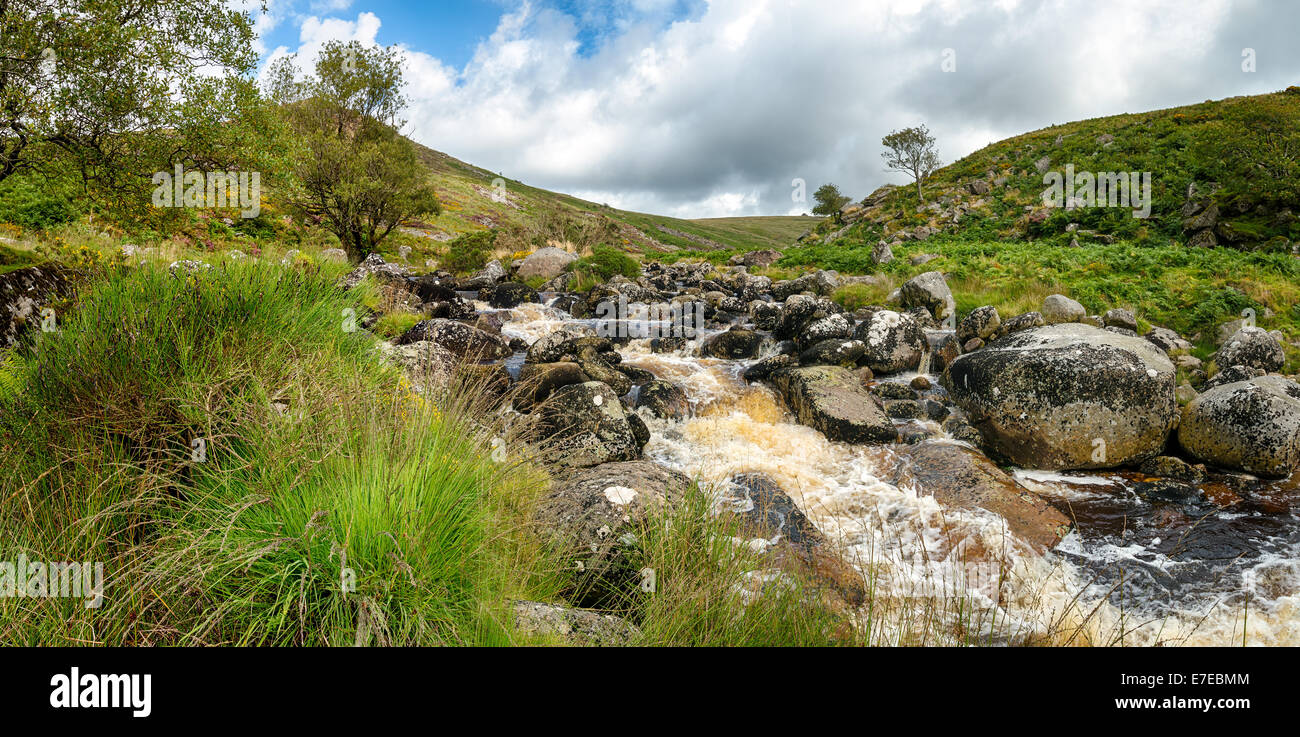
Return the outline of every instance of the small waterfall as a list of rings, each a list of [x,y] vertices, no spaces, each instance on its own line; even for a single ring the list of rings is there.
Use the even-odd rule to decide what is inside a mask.
[[[917,368],[917,373],[920,375],[926,375],[930,374],[930,369],[932,352],[927,340],[927,342],[922,353],[920,361]]]

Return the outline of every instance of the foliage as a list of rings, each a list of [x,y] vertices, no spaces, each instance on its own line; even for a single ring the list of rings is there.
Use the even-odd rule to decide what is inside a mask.
[[[573,264],[573,271],[597,276],[602,280],[607,280],[618,274],[630,278],[636,278],[640,273],[640,266],[637,261],[618,249],[601,245],[593,248],[590,256],[580,259]]]
[[[882,139],[882,144],[887,150],[881,153],[888,170],[906,173],[912,176],[915,183],[919,201],[924,201],[922,184],[941,164],[937,154],[935,139],[924,125],[891,132]]]
[[[842,194],[837,186],[831,183],[827,183],[818,188],[814,194],[814,199],[817,203],[812,210],[814,214],[826,216],[836,215],[850,201],[849,197]]]
[[[460,275],[472,273],[483,268],[491,258],[498,232],[489,230],[466,233],[455,238],[447,244],[446,253],[440,261],[441,266],[452,273]]]

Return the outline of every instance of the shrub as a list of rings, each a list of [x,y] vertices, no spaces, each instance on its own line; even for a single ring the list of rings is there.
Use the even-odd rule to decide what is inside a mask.
[[[574,272],[584,272],[598,277],[604,281],[616,275],[620,275],[630,278],[635,278],[640,275],[640,266],[638,262],[620,250],[607,246],[602,245],[594,247],[591,255],[574,263],[573,268]]]
[[[483,268],[491,257],[497,235],[496,231],[486,230],[462,234],[448,243],[446,253],[441,260],[442,267],[455,274],[468,274]]]

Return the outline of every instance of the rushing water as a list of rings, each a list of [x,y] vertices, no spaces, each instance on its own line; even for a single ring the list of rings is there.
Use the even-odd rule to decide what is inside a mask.
[[[648,340],[634,340],[620,347],[624,362],[684,387],[694,411],[689,418],[674,422],[643,415],[653,434],[644,455],[699,479],[706,486],[725,483],[735,473],[758,471],[770,474],[871,582],[875,604],[858,619],[871,622],[874,642],[916,641],[916,630],[924,627],[926,643],[1040,641],[1061,644],[1300,644],[1300,523],[1295,506],[1298,482],[1252,483],[1237,489],[1213,480],[1199,486],[1200,501],[1164,497],[1169,491],[1137,473],[1071,474],[1017,471],[1016,479],[1075,518],[1078,527],[1052,551],[1042,555],[1004,531],[1005,522],[992,512],[943,507],[899,473],[903,448],[830,442],[818,431],[796,423],[769,387],[744,382],[741,375],[748,362],[696,357],[696,341],[677,353],[651,354]],[[528,304],[501,313],[504,335],[533,341],[565,325],[595,325],[548,306]],[[928,421],[923,425],[941,442],[956,442]],[[886,379],[907,381],[915,373]]]

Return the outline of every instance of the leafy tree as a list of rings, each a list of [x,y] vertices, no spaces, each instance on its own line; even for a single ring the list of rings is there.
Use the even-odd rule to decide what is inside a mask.
[[[936,140],[924,125],[891,132],[881,140],[887,150],[881,153],[888,170],[910,174],[914,178],[920,202],[924,202],[922,183],[931,174],[941,166],[935,146]]]
[[[849,197],[842,194],[836,185],[829,183],[818,188],[814,194],[814,198],[817,204],[812,210],[814,214],[829,216],[835,215],[850,201]]]
[[[396,49],[368,48],[356,42],[330,42],[321,50],[314,75],[299,83],[292,61],[282,61],[273,68],[267,95],[283,104],[288,121],[300,137],[301,150],[293,167],[295,182],[288,199],[299,214],[322,222],[337,236],[352,259],[359,260],[372,251],[403,221],[416,215],[441,213],[433,185],[429,182],[413,145],[396,131],[396,116],[405,103],[400,65]]]
[[[21,172],[77,172],[90,195],[141,214],[147,208],[152,172],[169,169],[176,163],[196,165],[224,157],[213,143],[234,133],[231,123],[258,99],[249,76],[256,62],[251,21],[247,14],[208,0],[0,0],[0,181]]]

